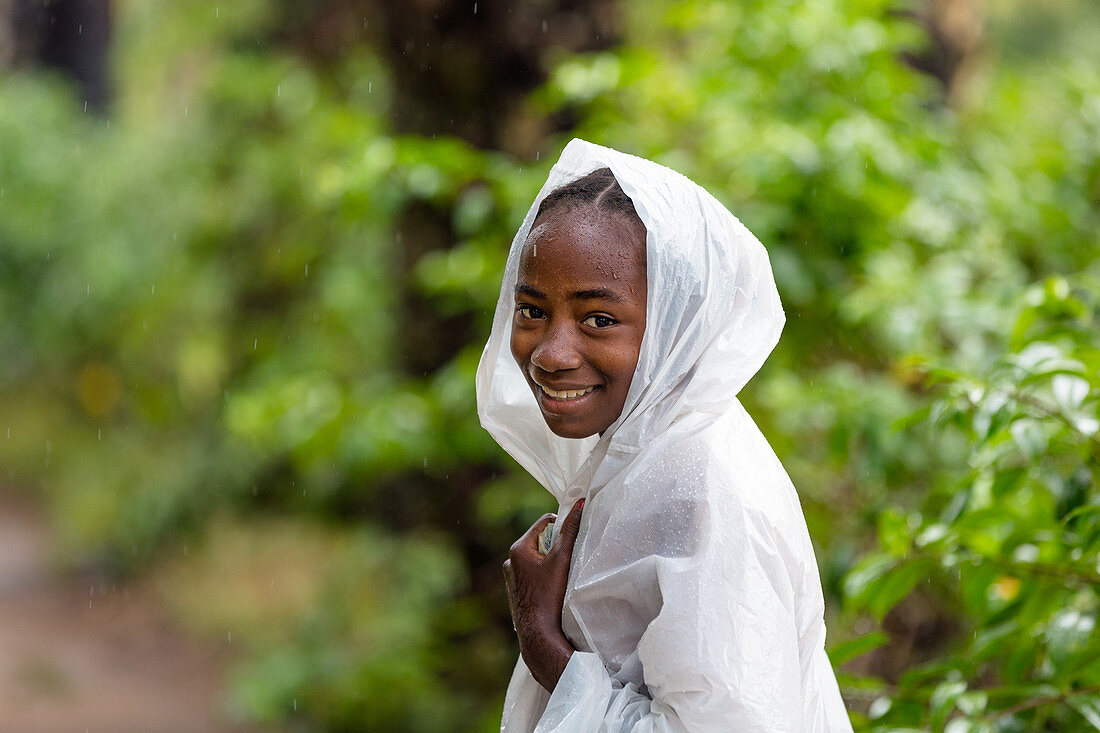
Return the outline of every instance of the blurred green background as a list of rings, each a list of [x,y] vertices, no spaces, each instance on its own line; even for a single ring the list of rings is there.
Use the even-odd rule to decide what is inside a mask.
[[[184,626],[243,645],[223,695],[235,720],[307,731],[495,731],[516,650],[499,573],[508,545],[553,502],[479,429],[472,381],[510,240],[561,147],[574,135],[651,158],[686,173],[722,200],[768,247],[789,320],[778,349],[742,396],[799,488],[825,584],[831,652],[857,730],[1066,731],[1100,729],[1100,494],[1096,485],[1100,455],[1100,6],[1088,0],[857,0],[416,2],[117,0],[102,27],[60,39],[43,18],[81,3],[3,2],[0,6],[0,181],[0,483],[45,506],[65,568],[151,584]],[[75,65],[48,50],[92,47]]]

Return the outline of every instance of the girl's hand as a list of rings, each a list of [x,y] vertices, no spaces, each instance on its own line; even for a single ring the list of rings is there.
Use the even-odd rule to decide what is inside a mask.
[[[561,616],[573,549],[578,532],[584,500],[576,503],[562,524],[550,553],[544,556],[538,552],[538,534],[557,517],[552,514],[543,515],[511,548],[509,558],[503,565],[511,613],[524,661],[534,678],[548,691],[553,691],[574,649],[562,631]]]

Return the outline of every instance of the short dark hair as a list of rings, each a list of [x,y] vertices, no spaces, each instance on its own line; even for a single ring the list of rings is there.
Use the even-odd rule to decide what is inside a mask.
[[[622,215],[631,223],[637,223],[645,229],[644,225],[636,210],[632,201],[622,189],[610,168],[603,167],[554,190],[543,199],[536,214],[535,221],[551,211],[565,207],[572,209],[587,205],[596,210]]]

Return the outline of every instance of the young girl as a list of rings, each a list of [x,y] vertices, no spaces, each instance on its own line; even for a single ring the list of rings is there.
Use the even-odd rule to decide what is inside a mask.
[[[684,177],[660,165],[575,139],[563,151],[512,244],[491,334],[476,375],[481,424],[558,500],[563,522],[547,514],[514,544],[504,570],[521,654],[507,692],[501,731],[724,731],[813,733],[851,729],[824,646],[823,599],[814,555],[795,491],[774,453],[735,396],[775,347],[784,319],[766,252],[750,232],[709,194]]]

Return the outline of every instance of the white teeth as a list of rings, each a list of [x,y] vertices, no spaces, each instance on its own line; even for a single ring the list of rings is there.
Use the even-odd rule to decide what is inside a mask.
[[[558,391],[550,389],[540,385],[543,392],[552,399],[557,400],[564,400],[573,399],[588,393],[595,389],[595,386],[580,390],[574,390]]]

